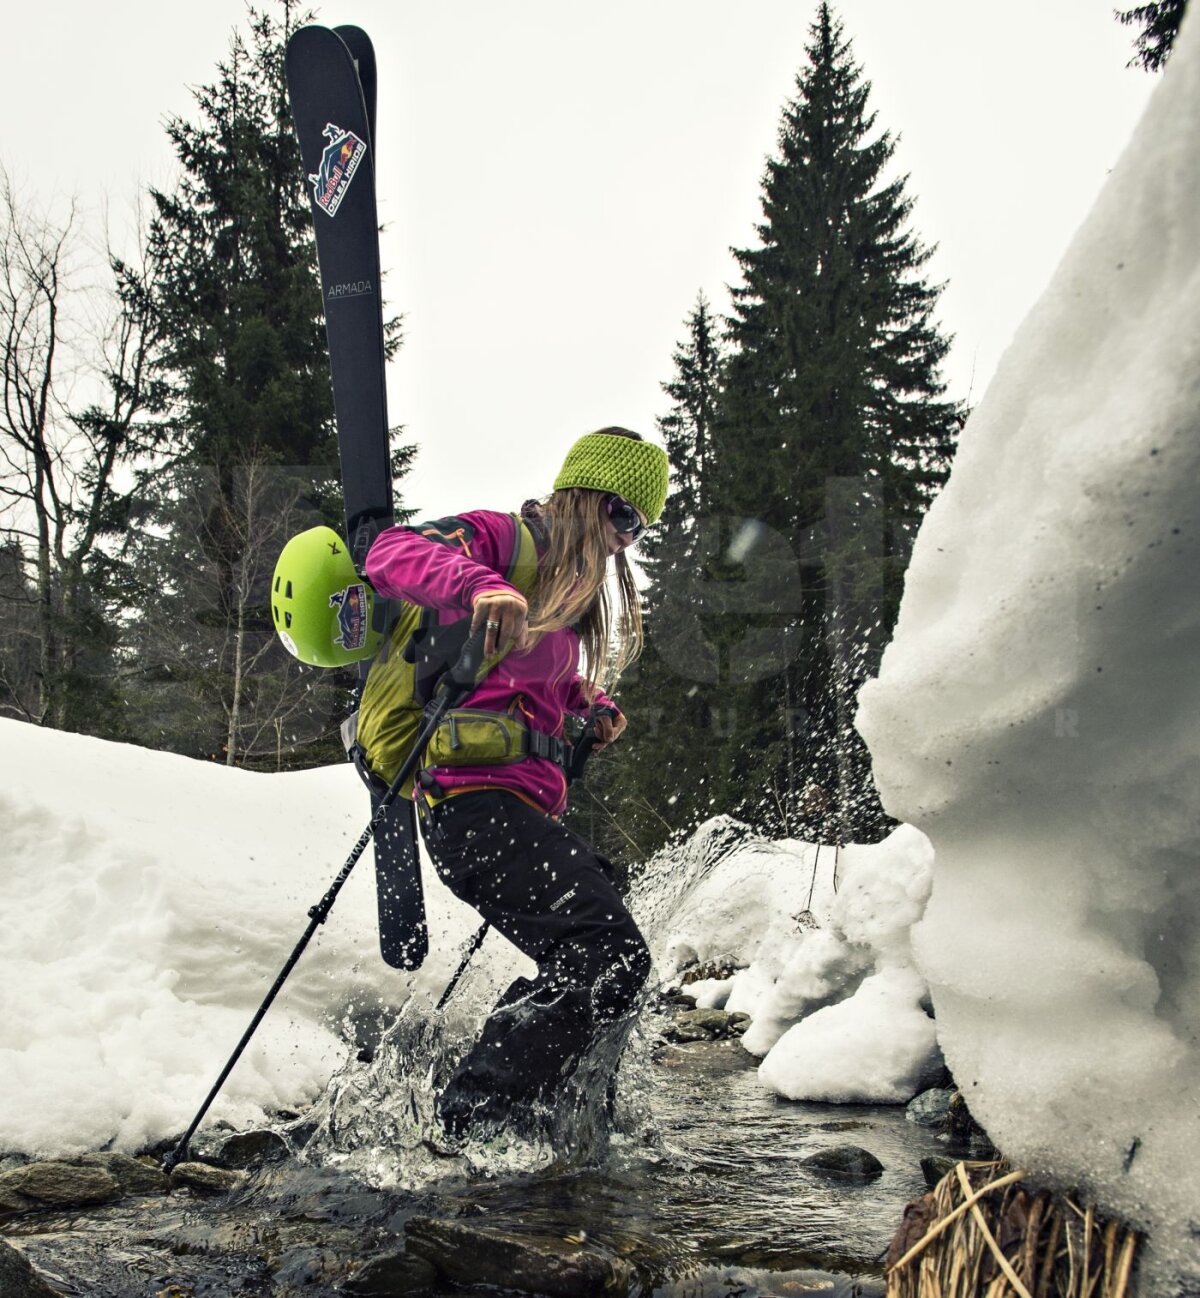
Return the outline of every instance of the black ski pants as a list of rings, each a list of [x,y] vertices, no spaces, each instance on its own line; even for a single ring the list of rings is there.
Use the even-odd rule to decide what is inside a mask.
[[[487,791],[460,794],[439,803],[425,819],[426,841],[442,881],[539,966],[536,978],[519,978],[506,990],[443,1094],[442,1115],[449,1126],[467,1127],[472,1117],[503,1120],[516,1106],[549,1099],[605,1026],[617,1023],[634,1005],[651,969],[647,946],[611,880],[609,866],[583,839],[509,792]]]

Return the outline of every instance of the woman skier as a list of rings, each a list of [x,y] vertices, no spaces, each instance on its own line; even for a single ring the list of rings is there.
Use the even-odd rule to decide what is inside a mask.
[[[447,737],[421,774],[415,796],[429,852],[442,882],[537,964],[537,977],[519,979],[508,988],[437,1100],[438,1117],[450,1137],[487,1136],[536,1103],[547,1104],[598,1035],[626,1018],[650,971],[648,948],[610,878],[609,866],[585,841],[558,822],[567,802],[565,715],[589,719],[602,749],[622,735],[627,720],[600,686],[607,671],[614,680],[641,649],[639,597],[624,552],[661,514],[669,486],[666,454],[628,430],[612,427],[583,436],[572,446],[547,500],[525,502],[520,517],[483,510],[380,533],[367,558],[367,575],[376,593],[433,609],[444,624],[470,615],[472,631],[485,628],[484,656],[505,655],[443,727]],[[531,538],[537,554],[524,595],[514,582],[517,553]],[[615,567],[617,604],[615,621],[608,586],[610,557]]]

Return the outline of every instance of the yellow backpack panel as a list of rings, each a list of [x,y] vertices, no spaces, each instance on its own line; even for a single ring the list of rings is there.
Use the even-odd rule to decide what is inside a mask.
[[[470,616],[440,627],[432,611],[404,601],[393,601],[396,617],[380,651],[370,667],[358,710],[356,739],[371,773],[389,785],[410,751],[418,735],[425,709],[443,672],[457,660],[469,633]],[[537,551],[529,526],[514,513],[516,527],[513,551],[504,578],[528,598],[537,579]],[[460,520],[439,520],[437,535],[450,541],[460,534],[442,525]],[[411,778],[400,791],[402,796],[411,799],[414,787]],[[496,657],[485,663],[481,677],[495,665]]]

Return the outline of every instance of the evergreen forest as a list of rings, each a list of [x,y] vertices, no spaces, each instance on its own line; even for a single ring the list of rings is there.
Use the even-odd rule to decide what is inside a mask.
[[[173,184],[146,191],[137,255],[107,251],[84,329],[66,324],[86,242],[81,211],[43,208],[0,173],[4,402],[0,431],[0,716],[259,770],[285,770],[344,760],[338,730],[353,701],[354,674],[301,667],[273,635],[268,594],[273,565],[287,538],[318,521],[340,526],[341,503],[332,400],[310,215],[284,84],[283,53],[290,30],[311,18],[282,0],[248,15],[188,115],[166,122],[177,167]],[[685,302],[656,432],[671,460],[672,491],[662,520],[638,545],[646,634],[644,654],[621,681],[617,700],[638,719],[637,738],[593,764],[568,818],[614,860],[633,864],[717,813],[745,817],[766,831],[826,843],[877,841],[888,828],[853,721],[857,688],[876,671],[898,611],[905,569],[919,522],[946,479],[967,410],[948,395],[940,370],[950,343],[936,321],[940,286],[929,279],[930,246],[914,227],[911,181],[895,172],[895,139],[873,110],[870,83],[836,10],[818,3],[759,193],[761,218],[735,253],[740,278],[727,303]],[[1185,3],[1165,0],[1118,13],[1134,34],[1134,60],[1154,72],[1168,57]],[[392,462],[399,522],[413,516],[403,488],[422,430],[394,428]],[[389,357],[402,345],[398,313],[384,327]]]

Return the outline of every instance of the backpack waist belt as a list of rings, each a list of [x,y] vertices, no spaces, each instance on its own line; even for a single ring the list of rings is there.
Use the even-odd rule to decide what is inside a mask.
[[[456,709],[448,712],[433,734],[424,754],[424,764],[427,768],[503,764],[515,763],[533,755],[549,760],[566,770],[570,758],[570,747],[562,738],[531,728],[520,718],[505,713],[481,709]]]

